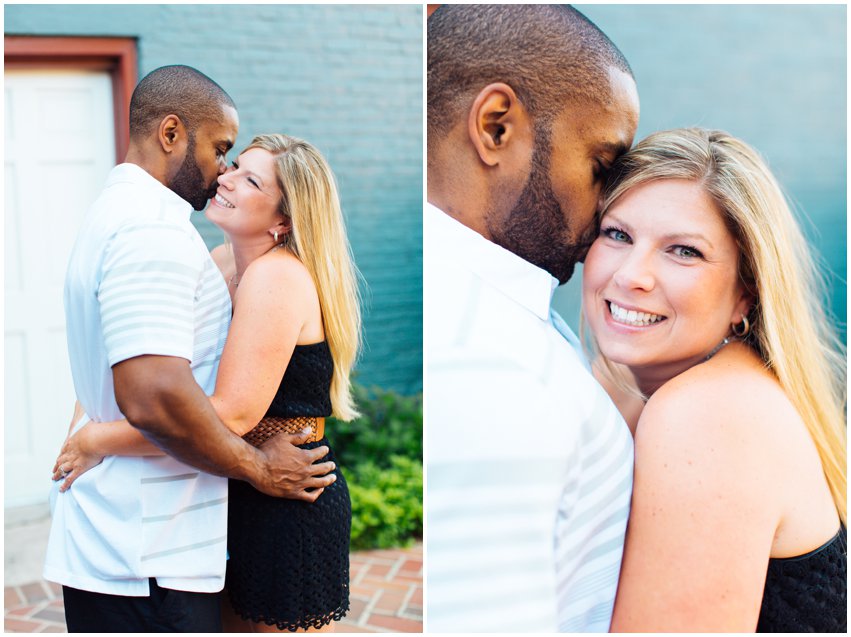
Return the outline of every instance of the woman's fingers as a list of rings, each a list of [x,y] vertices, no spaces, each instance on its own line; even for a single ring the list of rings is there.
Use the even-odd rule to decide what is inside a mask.
[[[53,469],[53,480],[56,481],[62,479],[70,470],[70,463],[66,455],[63,452],[57,459]]]
[[[65,462],[69,460],[68,456],[67,441],[62,447],[52,470],[54,475],[61,472],[61,468]]]
[[[57,462],[57,469],[54,474],[54,480],[64,480],[60,490],[62,492],[66,491],[74,481],[88,471],[102,462],[105,457],[74,453],[61,456]]]
[[[66,475],[65,480],[59,489],[60,492],[64,492],[68,490],[73,482],[81,474],[75,469]]]

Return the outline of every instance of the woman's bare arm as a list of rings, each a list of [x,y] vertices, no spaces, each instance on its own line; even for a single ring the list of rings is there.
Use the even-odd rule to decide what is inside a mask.
[[[266,412],[278,389],[293,352],[306,326],[310,326],[313,318],[320,320],[318,300],[312,280],[303,265],[292,255],[285,253],[258,259],[251,263],[241,278],[235,297],[233,319],[217,374],[215,391],[210,401],[225,424],[239,435],[246,433],[256,425]]]

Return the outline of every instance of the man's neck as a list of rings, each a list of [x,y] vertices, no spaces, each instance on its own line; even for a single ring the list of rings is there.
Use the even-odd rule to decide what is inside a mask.
[[[493,241],[488,230],[482,214],[477,214],[478,210],[472,210],[463,203],[458,203],[458,198],[435,196],[433,197],[430,189],[428,196],[428,202],[452,218],[483,236],[486,240]]]
[[[131,144],[125,157],[124,162],[136,165],[143,169],[155,179],[168,188],[168,185],[164,168],[160,162],[152,160],[151,156],[142,149]]]

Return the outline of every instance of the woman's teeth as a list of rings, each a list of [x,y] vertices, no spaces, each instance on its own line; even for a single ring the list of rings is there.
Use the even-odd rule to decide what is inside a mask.
[[[665,319],[665,316],[640,312],[633,310],[627,310],[618,306],[613,302],[609,302],[610,311],[612,316],[617,322],[633,326],[647,326],[658,322]]]
[[[215,201],[220,205],[223,207],[230,208],[234,208],[235,206],[233,205],[218,194],[216,194],[215,197]]]

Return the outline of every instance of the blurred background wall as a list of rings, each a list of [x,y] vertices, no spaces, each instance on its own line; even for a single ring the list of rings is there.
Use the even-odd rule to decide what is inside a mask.
[[[655,130],[686,126],[717,127],[743,139],[760,151],[796,207],[804,231],[822,261],[829,286],[828,305],[844,337],[847,311],[846,130],[846,5],[614,5],[573,5],[604,31],[626,56],[635,74],[642,106],[636,142]],[[581,271],[578,267],[572,280],[556,292],[555,306],[572,326],[577,326]]]
[[[311,141],[325,154],[337,176],[355,259],[367,283],[365,322],[366,349],[357,370],[359,381],[411,393],[422,389],[421,235],[422,163],[422,7],[410,5],[7,5],[4,9],[6,35],[128,36],[137,38],[139,79],[158,66],[180,63],[195,67],[214,79],[234,98],[240,114],[239,138],[229,160],[259,132],[285,132]],[[210,247],[222,242],[222,234],[199,213],[192,217]]]

